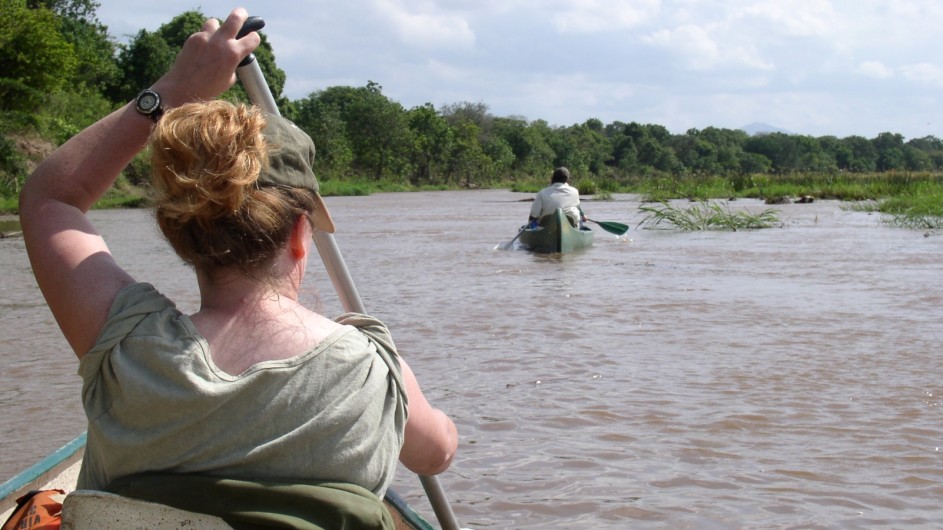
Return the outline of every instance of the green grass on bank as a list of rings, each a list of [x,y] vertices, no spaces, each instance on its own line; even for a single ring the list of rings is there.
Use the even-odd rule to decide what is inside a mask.
[[[14,214],[18,212],[18,199],[15,197],[4,197],[0,199],[0,214]]]
[[[883,213],[884,221],[891,225],[917,229],[943,229],[943,175],[931,173],[900,173],[890,172],[870,174],[819,174],[755,175],[733,178],[725,178],[713,176],[682,179],[651,178],[641,181],[636,192],[642,193],[644,202],[664,203],[672,199],[686,198],[695,201],[726,198],[755,198],[773,204],[807,196],[817,199],[839,200],[860,203],[860,209]],[[699,218],[709,218],[714,213],[721,218],[726,217],[717,212],[710,212],[705,208],[684,212],[662,211],[656,208],[649,212],[649,222],[656,224],[671,224],[671,218],[681,221],[681,225],[690,224],[696,225]]]
[[[700,176],[678,179],[663,177],[652,177],[639,180],[634,187],[634,192],[641,193],[652,202],[683,198],[694,200],[717,198],[752,198],[772,200],[782,197],[793,197],[810,196],[820,199],[830,199],[850,201],[879,200],[897,196],[943,192],[943,174],[925,173],[888,173],[860,174],[800,173],[784,175],[751,175],[728,178],[716,176]]]
[[[592,197],[597,200],[611,200],[613,193],[639,193],[645,203],[664,203],[673,199],[687,199],[698,202],[714,199],[749,198],[764,200],[769,203],[780,203],[785,199],[809,196],[814,198],[861,202],[861,208],[882,213],[888,223],[911,228],[943,228],[943,174],[925,173],[876,173],[872,174],[817,174],[753,175],[734,177],[706,176],[691,176],[680,178],[661,176],[634,177],[620,181],[608,180],[576,179],[574,183],[584,197]],[[350,179],[326,179],[321,182],[321,193],[326,196],[361,196],[385,192],[438,191],[450,189],[468,189],[459,185],[444,185],[414,186],[405,181],[354,178]],[[146,190],[129,184],[120,178],[111,191],[96,204],[96,208],[142,207],[148,204]],[[524,180],[498,182],[483,186],[523,193],[536,193],[548,184],[542,177]],[[0,213],[11,214],[17,211],[17,197],[1,197]]]
[[[885,222],[906,228],[923,229],[938,229],[943,228],[943,190],[927,190],[922,193],[906,194],[889,198],[877,203],[877,210],[885,215]]]

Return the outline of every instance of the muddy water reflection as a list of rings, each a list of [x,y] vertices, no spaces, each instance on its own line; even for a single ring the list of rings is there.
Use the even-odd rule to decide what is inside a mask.
[[[493,249],[511,237],[528,212],[522,196],[501,191],[381,195],[327,200],[340,230],[336,237],[368,310],[388,322],[432,400],[455,416],[462,436],[461,452],[452,470],[440,477],[464,526],[476,528],[943,528],[943,369],[937,352],[943,340],[943,289],[940,278],[943,236],[884,227],[877,216],[842,210],[835,202],[780,206],[781,229],[731,233],[631,232],[623,239],[598,231],[594,248],[562,257]],[[83,429],[75,367],[32,281],[20,240],[0,240],[3,277],[0,347],[6,361],[0,391],[3,436],[0,465],[6,477]],[[197,304],[192,279],[155,235],[147,212],[96,212],[116,255],[139,277],[149,279],[190,311]],[[633,196],[585,206],[593,218],[635,224],[641,220]],[[430,513],[414,475],[399,473],[396,488],[424,511]],[[341,311],[329,285],[315,280],[326,313]],[[758,202],[742,201],[734,206],[764,210]]]

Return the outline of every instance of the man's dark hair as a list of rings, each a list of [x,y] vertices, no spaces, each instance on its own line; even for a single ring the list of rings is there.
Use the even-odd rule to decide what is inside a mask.
[[[570,175],[569,170],[565,167],[559,167],[554,170],[551,179],[551,183],[565,183],[569,181]]]

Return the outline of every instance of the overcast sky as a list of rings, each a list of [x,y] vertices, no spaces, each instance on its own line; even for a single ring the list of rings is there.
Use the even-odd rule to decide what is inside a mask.
[[[943,0],[243,0],[241,4],[216,0],[160,0],[152,2],[100,0],[99,18],[121,42],[141,29],[154,30],[182,12],[195,9],[222,19],[238,4],[266,21],[264,32],[275,50],[277,65],[287,73],[285,96],[295,100],[332,85],[365,86],[369,80],[381,84],[384,95],[408,108],[431,102],[435,107],[460,102],[484,103],[493,115],[542,119],[554,126],[566,126],[596,118],[607,124],[616,121],[665,125],[673,134],[706,127],[739,128],[758,121],[796,134],[875,137],[882,132],[901,133],[908,139],[932,135],[943,139]]]

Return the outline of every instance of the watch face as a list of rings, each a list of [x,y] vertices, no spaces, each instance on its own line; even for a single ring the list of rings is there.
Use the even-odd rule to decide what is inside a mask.
[[[138,101],[138,105],[142,110],[149,111],[153,109],[157,106],[158,100],[156,95],[152,93],[145,93],[141,95]]]
[[[159,94],[149,89],[145,89],[136,97],[135,106],[138,112],[149,117],[156,123],[161,118],[163,111]]]

